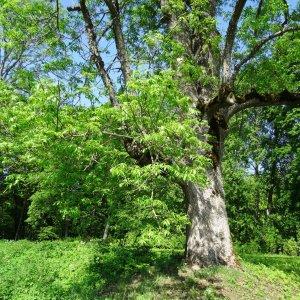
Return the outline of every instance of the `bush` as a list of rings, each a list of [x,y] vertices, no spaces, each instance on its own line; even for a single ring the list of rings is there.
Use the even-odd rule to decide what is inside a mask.
[[[59,237],[55,232],[55,228],[52,226],[48,226],[46,227],[42,227],[40,230],[39,235],[38,233],[38,238],[40,241],[45,240],[55,240],[59,238]]]
[[[295,239],[293,238],[289,238],[291,239],[284,240],[283,245],[283,253],[287,255],[295,256],[299,254],[299,250],[298,245]]]
[[[260,247],[262,252],[267,253],[278,253],[278,249],[279,250],[282,243],[282,237],[280,236],[278,231],[274,226],[266,224],[262,229],[261,232],[261,238],[260,236],[261,241],[260,243],[261,247]]]
[[[235,247],[235,248],[237,252],[243,254],[241,253],[250,254],[255,253],[259,253],[260,249],[259,243],[256,241],[254,240],[248,243],[242,244],[237,244]]]

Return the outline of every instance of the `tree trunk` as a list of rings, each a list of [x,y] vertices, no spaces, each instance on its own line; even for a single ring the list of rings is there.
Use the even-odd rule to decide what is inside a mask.
[[[106,240],[108,236],[109,227],[109,223],[107,220],[105,227],[103,235],[103,238],[101,239]]]
[[[228,219],[225,206],[223,186],[221,177],[220,168],[215,168],[209,172],[208,177],[209,184],[204,188],[200,188],[197,184],[190,182],[186,183],[185,188],[185,192],[188,202],[188,214],[191,222],[188,231],[186,250],[186,258],[189,265],[201,267],[221,264],[223,265],[234,266],[235,262],[229,228]]]
[[[221,171],[221,160],[223,149],[223,144],[225,136],[224,131],[219,127],[215,128],[214,132],[215,140],[213,147],[213,151],[212,155],[214,158],[213,166],[207,172],[208,185],[202,188],[196,184],[191,182],[186,182],[183,187],[184,192],[188,203],[188,216],[190,220],[190,225],[187,231],[186,258],[188,264],[193,267],[202,267],[214,265],[220,265],[235,266],[236,263],[232,245],[228,220],[225,204],[224,192]]]
[[[27,200],[25,198],[23,201],[22,209],[21,207],[21,212],[19,213],[19,217],[17,229],[15,234],[15,238],[16,242],[18,240],[20,236],[21,231],[22,229],[23,233],[22,235],[24,235],[24,216],[26,209],[27,204]]]

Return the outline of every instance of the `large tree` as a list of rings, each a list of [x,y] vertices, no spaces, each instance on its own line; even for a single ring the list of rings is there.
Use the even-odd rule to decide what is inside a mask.
[[[238,112],[252,107],[276,105],[300,105],[299,82],[299,8],[282,0],[238,1],[195,0],[143,0],[137,1],[99,0],[81,0],[74,6],[65,7],[65,1],[47,1],[39,8],[34,0],[26,1],[4,1],[4,9],[18,8],[18,12],[7,18],[2,30],[4,50],[1,60],[1,80],[10,86],[9,91],[16,90],[21,98],[17,106],[8,101],[13,111],[29,118],[30,135],[38,134],[34,140],[43,149],[45,140],[51,136],[52,150],[64,148],[58,137],[69,145],[66,139],[82,138],[77,143],[87,143],[97,137],[98,141],[93,147],[91,157],[84,157],[89,162],[84,166],[76,155],[83,149],[74,142],[76,167],[84,174],[97,165],[101,167],[99,173],[105,191],[112,190],[119,182],[112,180],[109,174],[127,177],[121,183],[124,195],[132,188],[133,200],[135,191],[148,190],[148,198],[143,195],[136,200],[144,203],[140,207],[157,219],[155,208],[150,202],[161,205],[155,198],[155,184],[160,184],[158,194],[167,198],[177,197],[179,186],[186,199],[186,208],[189,221],[187,230],[186,251],[187,262],[193,267],[222,264],[232,266],[236,265],[226,211],[221,170],[221,164],[230,118]],[[25,7],[32,7],[32,18],[42,12],[46,15],[38,18],[45,27],[34,24],[33,37],[38,37],[45,30],[47,40],[34,38],[30,40],[16,30],[7,31],[10,26],[12,18],[20,15]],[[83,125],[70,126],[79,115],[71,119],[66,108],[70,101],[82,97],[93,102],[98,99],[109,102],[89,114],[84,112]],[[57,156],[53,151],[39,168],[54,173],[61,169],[66,174],[64,166],[75,163],[64,151]],[[50,102],[49,117],[43,119],[52,129],[45,133],[38,125],[39,118],[43,118],[44,105],[43,100]],[[30,70],[35,76],[37,83],[30,81],[33,87],[18,84],[25,70]],[[70,191],[76,192],[82,183],[75,176],[73,187],[58,184],[68,196]],[[37,147],[30,140],[25,151],[30,157]],[[16,130],[14,126],[8,126],[3,126],[3,133]],[[11,46],[17,36],[20,41],[19,49]],[[15,164],[17,154],[13,154],[9,164]],[[26,101],[33,103],[33,111],[25,105]],[[23,140],[29,135],[19,128]],[[110,213],[121,208],[118,204],[113,206]],[[177,191],[171,196],[173,191],[164,191],[163,186]],[[59,164],[59,156],[66,160],[64,164]],[[127,198],[119,193],[120,203]],[[98,77],[102,82],[103,89],[99,89]],[[26,22],[21,21],[17,28],[24,25],[26,30]],[[43,57],[43,62],[35,63],[38,57]],[[42,182],[43,189],[52,185]],[[50,21],[47,27],[47,13],[48,8]],[[27,65],[27,57],[35,57]],[[10,120],[10,111],[6,117]]]
[[[288,2],[280,0],[270,1],[252,1],[240,0],[223,3],[215,0],[169,1],[129,1],[105,0],[105,5],[96,2],[80,0],[77,6],[68,8],[69,11],[76,11],[80,13],[85,26],[91,58],[104,83],[111,104],[116,110],[121,109],[122,105],[118,98],[119,90],[128,90],[132,94],[139,93],[128,87],[134,70],[139,68],[136,64],[136,59],[149,44],[145,46],[147,39],[154,41],[153,51],[145,50],[145,57],[152,60],[146,70],[156,72],[163,68],[171,68],[174,72],[174,80],[178,81],[180,89],[191,99],[190,106],[197,109],[199,125],[194,127],[198,138],[209,142],[212,149],[204,153],[212,161],[206,169],[208,181],[205,187],[189,180],[179,182],[185,194],[188,204],[187,212],[190,220],[187,236],[186,257],[190,265],[202,266],[220,264],[235,266],[235,261],[226,211],[221,171],[224,140],[228,132],[228,123],[231,117],[242,110],[253,107],[275,105],[295,105],[300,103],[298,75],[299,61],[296,54],[300,52],[299,33],[299,19],[297,10],[293,11]],[[121,84],[115,83],[116,75],[112,75],[105,63],[105,56],[101,51],[98,33],[109,29],[116,51],[116,56],[121,73]],[[146,145],[129,138],[124,138],[123,142],[128,154],[142,164],[153,164]],[[226,10],[229,22],[222,21],[222,25],[218,29],[217,21],[221,19],[220,14],[222,8]],[[107,27],[99,28],[99,11],[96,15],[97,5],[102,7],[102,19]],[[204,152],[199,149],[199,156]],[[218,30],[226,32],[221,34]],[[223,30],[226,25],[228,30]]]

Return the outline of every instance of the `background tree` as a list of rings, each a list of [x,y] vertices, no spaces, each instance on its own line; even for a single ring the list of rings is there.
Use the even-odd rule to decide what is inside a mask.
[[[299,154],[299,122],[298,117],[299,109],[287,107],[281,108],[275,107],[267,109],[260,109],[244,113],[232,119],[231,133],[227,141],[226,152],[224,163],[225,187],[227,196],[231,228],[236,240],[243,244],[251,243],[254,251],[275,252],[286,251],[286,243],[295,243],[300,230],[297,222],[299,215],[299,197],[295,191],[299,183],[296,175],[298,166]],[[296,245],[294,253],[298,253]]]

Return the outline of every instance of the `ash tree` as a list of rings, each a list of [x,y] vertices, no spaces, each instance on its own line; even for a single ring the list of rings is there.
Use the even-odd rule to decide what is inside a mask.
[[[180,193],[184,195],[188,220],[186,242],[186,260],[190,266],[197,267],[221,264],[231,266],[236,266],[226,211],[221,169],[224,142],[229,130],[228,124],[232,116],[243,110],[254,107],[289,105],[295,106],[300,104],[299,83],[300,23],[300,7],[283,0],[238,1],[194,0],[103,0],[81,0],[73,6],[66,7],[64,1],[15,1],[3,1],[8,5],[15,5],[18,9],[43,2],[51,20],[45,30],[49,40],[45,46],[39,39],[34,41],[43,54],[47,55],[42,63],[36,59],[28,64],[23,52],[12,61],[12,67],[3,68],[1,80],[15,87],[16,82],[10,74],[18,67],[23,70],[30,69],[35,80],[29,81],[34,86],[18,93],[30,101],[42,102],[49,90],[54,90],[52,97],[59,104],[49,112],[49,120],[56,119],[55,128],[51,130],[51,136],[73,139],[83,137],[74,147],[78,153],[85,148],[80,143],[92,143],[87,165],[82,166],[82,159],[74,160],[74,164],[86,172],[98,165],[101,170],[92,174],[95,181],[87,190],[105,191],[109,207],[111,199],[118,198],[109,209],[111,215],[123,215],[123,220],[134,213],[130,201],[136,201],[145,220],[151,213],[154,222],[159,222],[158,210],[165,214],[172,213],[171,204],[167,210],[160,199],[180,197]],[[69,108],[70,101],[81,97],[92,102],[92,110],[80,118]],[[39,138],[44,126],[32,125],[31,134],[42,150],[49,134]],[[44,150],[44,165],[54,173],[60,168],[59,159],[50,157]],[[40,103],[31,114],[34,125],[42,117]],[[121,208],[122,201],[128,206],[129,214],[125,215]],[[36,27],[34,33],[37,37],[45,28]],[[76,121],[84,120],[81,125],[68,126]],[[31,13],[32,17],[43,10],[37,8]],[[19,44],[28,50],[26,39]],[[166,218],[166,227],[172,227],[173,223]],[[55,163],[49,167],[49,156]],[[142,226],[131,217],[136,227]],[[64,104],[56,99],[66,98]],[[99,106],[94,104],[97,100],[103,103]],[[14,128],[3,127],[5,132]],[[68,155],[64,152],[61,158],[65,159]],[[22,131],[22,138],[26,138],[26,133]],[[57,142],[55,147],[60,148],[61,143]],[[19,114],[25,114],[25,110],[21,109]],[[28,54],[35,54],[32,49]]]
[[[236,263],[231,240],[226,211],[221,169],[224,140],[229,131],[228,122],[233,115],[247,108],[276,105],[296,105],[300,104],[299,83],[299,55],[300,51],[299,26],[299,8],[290,7],[288,1],[277,0],[251,1],[241,0],[233,1],[199,0],[183,1],[179,0],[145,1],[129,1],[105,0],[103,4],[96,1],[80,0],[77,6],[67,8],[72,13],[82,17],[92,62],[102,80],[112,107],[116,110],[134,111],[131,118],[124,119],[119,129],[120,136],[127,153],[141,166],[156,164],[161,166],[160,172],[167,176],[173,176],[183,191],[187,202],[187,213],[190,220],[187,232],[186,253],[187,262],[193,266],[202,266],[222,264],[232,266]],[[104,34],[105,39],[111,41],[115,50],[116,70],[112,72],[101,43]],[[160,109],[167,115],[175,114],[173,131],[171,136],[162,132],[169,132],[159,118]],[[176,140],[182,151],[178,157],[173,157],[163,146],[169,138]],[[184,140],[179,124],[184,124],[186,131],[192,129],[194,133],[189,133],[189,138],[198,138],[199,148],[195,150],[197,142]],[[142,120],[148,118],[147,111],[151,102],[155,105],[149,114],[149,122],[153,124],[145,126]],[[206,184],[192,174],[192,170],[206,179]],[[189,171],[184,177],[181,171],[185,166]],[[173,96],[168,92],[163,92],[169,88],[174,90]],[[174,173],[175,166],[179,166],[179,174]],[[222,25],[220,30],[217,25],[221,19]],[[181,102],[174,103],[178,97],[182,98]],[[148,78],[146,83],[141,77]]]

